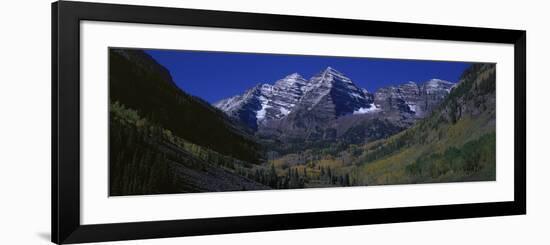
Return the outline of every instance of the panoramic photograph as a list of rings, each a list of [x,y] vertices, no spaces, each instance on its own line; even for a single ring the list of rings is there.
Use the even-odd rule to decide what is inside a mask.
[[[496,181],[496,64],[488,63],[301,55],[119,48],[109,49],[109,196],[237,191],[340,187],[490,181]]]

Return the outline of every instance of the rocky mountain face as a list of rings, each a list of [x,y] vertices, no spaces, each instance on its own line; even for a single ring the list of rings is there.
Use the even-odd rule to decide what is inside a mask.
[[[365,141],[379,139],[396,133],[410,126],[417,120],[425,117],[442,102],[455,84],[444,80],[434,79],[421,83],[409,82],[396,86],[381,88],[373,94],[363,88],[358,87],[349,77],[331,67],[328,67],[308,80],[295,73],[272,84],[260,84],[250,89],[243,94],[219,101],[213,105],[220,109],[230,116],[239,120],[255,131],[260,138],[286,142],[316,142],[342,140],[351,143],[361,143]]]
[[[361,89],[354,84],[351,79],[333,68],[329,67],[322,72],[312,77],[309,81],[308,88],[299,102],[299,108],[309,111],[315,111],[333,118],[368,110],[372,110],[374,107],[372,99]]]
[[[401,85],[388,87],[379,89],[374,95],[375,104],[385,110],[391,110],[398,111],[406,115],[410,115],[419,118],[425,117],[443,101],[455,84],[450,82],[438,79],[432,79],[420,84],[410,81]]]
[[[242,121],[251,129],[257,130],[259,125],[261,125],[268,121],[281,119],[289,114],[300,100],[307,89],[308,82],[297,73],[295,73],[277,81],[274,85],[268,84],[259,84],[252,88],[246,91],[243,95],[239,95],[214,103],[214,106],[220,109],[229,115]]]

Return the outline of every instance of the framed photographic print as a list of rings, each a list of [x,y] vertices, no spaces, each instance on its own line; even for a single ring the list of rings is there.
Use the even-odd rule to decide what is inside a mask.
[[[525,120],[526,31],[452,26],[214,11],[62,1],[52,4],[52,241],[56,243],[75,243],[386,223],[526,214]]]

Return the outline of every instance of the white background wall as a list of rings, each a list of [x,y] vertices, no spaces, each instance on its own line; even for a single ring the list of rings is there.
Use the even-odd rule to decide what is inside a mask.
[[[548,9],[544,1],[487,1],[471,0],[449,1],[425,0],[387,0],[380,2],[341,0],[337,1],[317,0],[185,0],[164,0],[160,1],[142,0],[119,0],[118,3],[127,3],[224,10],[365,19],[503,28],[527,29],[527,75],[527,112],[528,216],[486,218],[333,228],[239,234],[121,242],[111,244],[261,244],[363,244],[367,243],[400,244],[549,244],[550,207],[550,165],[547,139],[550,139],[548,128],[548,100],[550,65],[548,61],[550,39]],[[0,11],[0,112],[0,190],[2,194],[0,205],[0,244],[48,244],[50,225],[50,2],[42,0],[5,1]]]

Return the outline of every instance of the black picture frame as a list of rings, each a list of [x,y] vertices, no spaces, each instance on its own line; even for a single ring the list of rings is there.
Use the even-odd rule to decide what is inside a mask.
[[[374,21],[279,15],[170,8],[62,1],[52,3],[52,173],[52,224],[52,242],[61,244],[186,236],[310,228],[450,219],[526,214],[526,31],[511,30]],[[500,202],[374,209],[233,217],[85,225],[80,224],[80,52],[80,22],[84,20],[118,22],[263,30],[407,38],[514,44],[515,125],[514,201]]]

